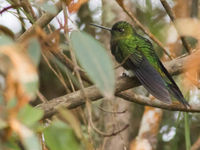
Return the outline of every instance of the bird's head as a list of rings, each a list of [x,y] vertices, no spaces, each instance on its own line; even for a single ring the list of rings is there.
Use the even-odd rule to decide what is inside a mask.
[[[134,34],[135,32],[131,24],[128,23],[124,21],[121,21],[116,23],[112,26],[111,33],[112,38],[116,39],[121,38],[125,38],[130,36]]]
[[[132,35],[134,35],[135,31],[132,26],[132,25],[124,21],[120,21],[116,23],[111,27],[113,28],[109,28],[94,24],[90,24],[96,27],[103,28],[101,29],[109,30],[111,33],[111,38],[114,39],[119,39],[128,37]]]

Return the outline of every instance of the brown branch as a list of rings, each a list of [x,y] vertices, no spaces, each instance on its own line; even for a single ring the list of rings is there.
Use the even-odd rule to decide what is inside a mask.
[[[165,48],[164,47],[164,46],[151,32],[143,26],[141,22],[127,9],[120,0],[116,0],[119,5],[123,10],[131,19],[134,23],[135,22],[138,27],[146,34],[156,43],[161,47],[166,55],[171,59],[172,59],[172,58]]]
[[[175,15],[168,3],[167,4],[166,0],[160,0],[160,1],[165,9],[170,18],[173,23],[174,23],[175,19]],[[182,36],[181,35],[181,40],[183,45],[188,53],[190,54],[190,50],[191,52],[190,48],[191,49],[185,38]],[[179,34],[178,30],[177,31]],[[176,29],[176,26],[175,27]]]
[[[190,109],[185,108],[185,106],[184,106],[179,103],[174,103],[170,104],[162,103],[161,101],[154,99],[156,100],[151,100],[150,98],[140,95],[135,94],[133,91],[127,90],[129,91],[125,91],[115,94],[119,97],[131,102],[133,102],[143,105],[165,109],[172,111],[176,111],[193,112],[200,112],[200,108],[195,108],[194,106]]]
[[[85,103],[85,102],[83,99],[83,97],[81,92],[80,90],[66,95],[53,99],[46,103],[40,104],[37,106],[36,107],[44,110],[45,116],[43,117],[48,117],[54,114],[55,113],[57,108],[61,105],[68,108],[69,109],[75,108]],[[133,87],[134,86],[139,86],[140,84],[138,80],[135,79],[137,78],[132,79],[128,78],[123,78],[119,79],[116,85],[116,92],[120,92],[121,91],[126,90]],[[102,98],[102,96],[98,89],[94,86],[89,86],[91,87],[85,88],[85,92],[90,100],[94,101],[98,99]]]
[[[17,39],[18,42],[21,42],[25,40],[31,35],[35,32],[36,25],[37,26],[38,26],[42,28],[46,26],[62,9],[62,7],[61,2],[58,2],[55,4],[57,8],[57,12],[56,14],[52,14],[46,13],[41,16],[34,24],[33,26],[32,26]]]
[[[8,10],[13,8],[17,8],[21,6],[19,5],[10,5],[12,6],[8,6],[4,8],[0,11],[0,15],[1,15]]]
[[[55,113],[57,108],[61,105],[70,109],[75,108],[85,103],[85,102],[82,95],[80,90],[57,98],[55,98],[45,103],[40,104],[35,107],[40,108],[45,111],[43,112],[45,113],[44,117],[49,117]],[[168,105],[164,103],[162,103],[158,101],[152,101],[142,96],[142,98],[144,98],[144,101],[141,101],[141,99],[134,99],[134,102],[137,102],[144,105],[150,105],[152,106],[170,110],[184,111],[191,112],[200,112],[200,108],[196,108],[195,106],[191,106],[191,108],[189,109],[184,108],[181,104],[177,105],[171,104],[173,105]],[[187,57],[178,58],[166,63],[165,63],[168,70],[172,75],[177,74],[183,72],[184,61],[185,62],[192,58],[191,56],[185,56]],[[116,91],[115,89],[116,94],[120,92],[140,85],[139,81],[135,78],[130,78],[124,77],[119,79],[118,78],[116,85]],[[84,89],[87,96],[90,100],[94,101],[98,99],[102,98],[102,96],[98,89],[94,86],[91,86]],[[141,98],[141,97],[137,97],[140,98]]]

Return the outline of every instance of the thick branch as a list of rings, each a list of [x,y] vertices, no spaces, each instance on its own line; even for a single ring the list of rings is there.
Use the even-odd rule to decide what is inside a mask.
[[[50,100],[49,102],[40,104],[37,106],[36,107],[43,109],[45,113],[45,117],[48,117],[55,113],[57,108],[61,105],[70,109],[75,108],[85,103],[85,102],[83,99],[83,97],[81,92],[80,90],[66,95]],[[126,78],[123,78],[119,79],[116,85],[116,92],[118,92],[126,90],[133,87],[134,86],[138,86],[140,85],[139,81],[135,78],[134,79]],[[85,88],[85,92],[90,100],[94,101],[98,99],[102,98],[102,96],[98,89],[94,86],[89,86],[91,87]]]
[[[82,96],[80,91],[77,91],[70,94],[65,95],[57,98],[55,98],[45,103],[40,104],[35,107],[43,109],[45,113],[45,117],[48,117],[55,113],[57,108],[61,105],[70,109],[77,107],[85,103]],[[165,109],[171,110],[175,110],[193,112],[199,112],[200,110],[200,109],[193,109],[193,107],[190,109],[186,109],[181,106],[177,105],[170,105],[164,104],[158,101],[152,101],[147,98],[143,97],[136,97],[131,98],[126,95],[128,97],[126,97],[129,101],[133,101],[144,105],[148,105]],[[118,93],[126,90],[140,85],[139,81],[135,78],[132,79],[124,77],[126,78],[121,78],[117,81],[116,85],[116,95],[121,96],[125,96],[124,93],[117,94]],[[175,59],[165,64],[167,68],[171,74],[177,74],[182,72],[183,70],[184,62],[191,58],[191,56],[188,56],[176,59]],[[102,98],[102,96],[98,89],[94,86],[89,86],[91,87],[85,88],[85,92],[90,100],[94,101],[98,99]],[[145,98],[142,100],[140,99]]]

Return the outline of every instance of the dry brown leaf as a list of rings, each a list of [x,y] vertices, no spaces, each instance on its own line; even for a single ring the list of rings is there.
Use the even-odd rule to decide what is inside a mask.
[[[82,5],[88,1],[89,0],[79,0],[76,2],[73,0],[72,0],[68,7],[69,12],[72,13],[77,12],[81,6]]]
[[[6,88],[4,92],[4,96],[7,101],[15,97],[18,99],[18,106],[16,107],[20,107],[25,104],[35,96],[28,92],[27,86],[29,83],[33,83],[38,81],[38,76],[37,71],[35,67],[28,56],[22,50],[23,48],[18,45],[12,45],[8,46],[2,46],[0,47],[0,51],[1,57],[7,58],[7,63],[3,62],[6,59],[0,59],[0,63],[4,65],[0,68],[3,69],[6,79]]]
[[[189,17],[191,12],[190,10],[192,1],[190,0],[176,0],[176,2],[174,8],[173,8],[176,18],[182,18]]]
[[[40,42],[42,49],[42,50],[47,52],[50,51],[55,52],[59,52],[59,39],[60,41],[59,35],[60,29],[57,30],[52,33],[47,35],[40,27],[36,27],[36,36],[38,37],[38,41]]]
[[[184,69],[186,73],[184,75],[184,84],[186,84],[186,87],[191,87],[192,85],[199,86],[199,80],[200,62],[200,26],[200,21],[197,19],[187,18],[183,18],[185,19],[177,19],[175,22],[175,24],[181,36],[190,36],[196,38],[198,41],[196,48],[196,51],[192,53],[190,59],[185,62],[185,64]]]
[[[175,20],[175,24],[178,30],[180,35],[183,36],[191,36],[197,39],[198,40],[200,40],[200,21],[197,19],[187,18],[183,18],[185,19],[177,19]]]
[[[199,84],[199,80],[200,64],[200,50],[199,50],[191,54],[190,60],[189,58],[185,63],[185,64],[184,68],[186,73],[184,75],[184,81],[185,87],[192,87],[190,86],[194,85],[199,87],[200,83]]]
[[[65,0],[67,6],[71,5],[70,4],[73,0]]]

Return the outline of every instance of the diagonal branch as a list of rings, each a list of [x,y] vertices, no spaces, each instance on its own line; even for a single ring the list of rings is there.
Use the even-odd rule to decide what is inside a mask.
[[[174,23],[175,19],[175,15],[171,8],[167,2],[166,0],[160,0],[160,1],[165,9],[170,18],[173,23]],[[191,49],[185,38],[182,36],[181,35],[181,40],[183,45],[188,53],[190,54],[190,49]],[[176,26],[175,27],[176,29]],[[178,33],[178,30],[177,31]]]
[[[134,98],[128,94],[130,96],[129,97],[123,93],[121,93],[120,92],[140,85],[139,81],[135,78],[129,78],[125,77],[117,80],[116,86],[116,95],[126,97],[129,101],[133,101],[139,103],[139,104],[148,105],[165,109],[172,110],[194,112],[200,112],[200,108],[195,108],[197,107],[193,106],[192,105],[190,109],[183,108],[182,105],[173,105],[175,104],[170,105],[156,101],[152,101],[145,97],[138,97],[136,94]],[[61,105],[70,109],[75,108],[85,103],[85,102],[82,95],[80,90],[57,98],[55,98],[45,103],[40,104],[35,107],[42,109],[42,111],[43,109],[45,114],[44,117],[49,117],[55,113],[56,113],[56,109]],[[183,72],[184,61],[185,62],[192,58],[191,56],[188,56],[184,57],[178,58],[166,63],[165,64],[169,72],[174,75]],[[102,96],[99,91],[95,86],[91,86],[84,89],[87,96],[90,100],[94,101],[99,99],[103,97]],[[119,93],[121,94],[117,94],[117,93]]]
[[[21,42],[25,40],[31,35],[35,32],[35,30],[36,26],[40,26],[42,28],[46,26],[62,9],[62,7],[61,2],[58,2],[55,4],[57,8],[57,12],[56,14],[52,14],[46,13],[41,16],[32,26],[17,39],[18,42]]]

